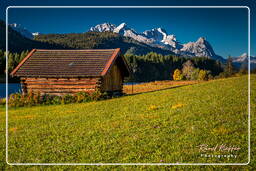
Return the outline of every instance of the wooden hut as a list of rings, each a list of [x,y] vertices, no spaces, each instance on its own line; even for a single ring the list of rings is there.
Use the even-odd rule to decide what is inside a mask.
[[[20,77],[22,90],[25,94],[30,91],[36,92],[38,91],[42,94],[60,95],[77,93],[83,91],[89,92],[97,90],[104,92],[122,92],[124,77],[128,77],[130,73],[130,70],[119,48],[117,49],[70,50],[51,50],[33,49],[19,64],[11,73],[11,76]]]

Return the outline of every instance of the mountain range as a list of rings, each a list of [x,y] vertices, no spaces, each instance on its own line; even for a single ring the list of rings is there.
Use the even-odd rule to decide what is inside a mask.
[[[36,40],[35,43],[28,43],[32,45],[36,43],[36,47],[41,46],[39,42],[44,42],[48,43],[47,45],[44,43],[43,47],[68,48],[114,48],[117,46],[122,46],[125,51],[124,52],[143,54],[153,51],[158,53],[167,54],[174,54],[178,56],[199,57],[203,56],[224,62],[225,62],[225,59],[215,53],[210,43],[203,37],[199,37],[197,41],[183,44],[179,42],[174,34],[168,34],[166,30],[162,28],[154,28],[150,30],[146,30],[141,33],[136,32],[135,30],[129,27],[126,23],[122,23],[117,26],[111,23],[107,23],[99,24],[91,28],[84,33],[77,33],[77,35],[74,34],[70,37],[71,34],[50,34],[42,35],[38,32],[34,33],[30,32],[19,24],[14,23],[9,25],[12,30],[16,31],[15,35],[19,36],[18,33],[22,36],[33,41]],[[82,35],[87,38],[91,38],[95,40],[97,36],[103,37],[104,40],[97,43],[93,46],[92,45],[86,46],[77,46],[77,42],[76,45],[72,47],[66,45],[64,41],[68,41],[72,38],[74,42],[74,36],[80,43],[81,41],[79,38]],[[248,55],[245,53],[240,56],[233,58],[233,63],[237,66],[248,63]],[[112,34],[109,42],[109,37],[104,36],[96,34],[97,32],[100,33],[109,32],[114,33]],[[256,57],[251,56],[251,68],[256,68]],[[60,41],[56,41],[53,39],[59,39],[59,37],[66,38]],[[124,37],[124,38],[113,35],[117,34]],[[95,32],[95,35],[90,33],[91,32]]]
[[[108,23],[103,23],[90,28],[88,31],[95,32],[110,32],[117,33],[123,36],[133,38],[133,39],[151,46],[160,48],[165,49],[171,51],[175,54],[185,56],[193,57],[195,56],[202,57],[202,56],[211,58],[217,60],[224,61],[224,59],[220,56],[216,54],[215,53],[210,43],[203,37],[199,37],[197,41],[193,42],[189,42],[184,44],[181,44],[178,40],[177,42],[176,36],[172,34],[168,34],[165,29],[161,28],[154,28],[150,30],[145,30],[144,32],[140,33],[136,32],[135,30],[131,28],[125,23],[121,23],[120,25],[116,26],[114,24]]]

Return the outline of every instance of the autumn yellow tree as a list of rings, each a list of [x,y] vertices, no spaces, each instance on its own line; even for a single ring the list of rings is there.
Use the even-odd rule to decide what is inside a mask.
[[[198,80],[206,80],[207,78],[207,72],[205,70],[201,70],[199,71]]]
[[[177,68],[174,72],[173,76],[173,80],[177,80],[175,81],[179,80],[182,80],[183,78],[183,76],[180,70],[178,69]]]

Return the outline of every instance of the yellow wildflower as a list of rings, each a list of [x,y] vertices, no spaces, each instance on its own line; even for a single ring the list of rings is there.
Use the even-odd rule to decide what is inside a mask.
[[[149,110],[157,110],[159,108],[155,105],[150,105],[148,109]]]
[[[170,108],[174,109],[179,108],[184,106],[184,104],[175,104],[177,105],[172,105],[172,107]]]
[[[13,128],[8,129],[12,132],[16,132],[17,128],[15,127]]]

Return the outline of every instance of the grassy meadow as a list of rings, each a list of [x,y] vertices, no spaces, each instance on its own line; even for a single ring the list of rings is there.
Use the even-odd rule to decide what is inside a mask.
[[[248,81],[247,76],[215,80],[186,86],[163,87],[162,91],[157,91],[153,88],[151,92],[142,93],[144,88],[137,94],[102,101],[76,104],[11,108],[9,110],[9,163],[16,163],[214,163],[248,163]],[[256,168],[256,159],[252,156],[250,166],[99,166],[54,166],[55,169],[78,169],[93,168],[104,169],[123,168],[128,170],[132,168],[147,169],[171,168],[175,169],[188,168],[192,170],[209,168],[228,169],[226,168],[252,170]],[[3,106],[0,110],[0,146],[1,150],[0,157],[2,161],[0,168],[11,170],[18,167],[5,165],[5,110]],[[200,152],[199,147],[202,143],[211,146],[223,144],[242,148],[238,151],[232,152]],[[251,149],[255,155],[255,130],[256,87],[252,84],[251,101],[252,140]],[[212,158],[201,157],[200,154],[233,154],[238,158]],[[52,166],[20,166],[24,169],[50,169]],[[256,83],[256,75],[251,75],[251,83]]]

